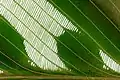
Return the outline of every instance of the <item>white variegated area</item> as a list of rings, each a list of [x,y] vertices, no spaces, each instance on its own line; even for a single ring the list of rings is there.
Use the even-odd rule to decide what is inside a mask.
[[[4,73],[1,69],[0,72],[0,74],[3,74]]]
[[[103,68],[107,69],[108,71],[109,69],[110,68],[115,71],[120,73],[120,65],[118,64],[106,54],[101,50],[100,49],[99,53],[103,61],[106,65],[107,66],[103,65]]]
[[[8,0],[0,0],[0,14],[2,14],[15,28],[26,40],[24,40],[23,44],[24,44],[26,48],[25,49],[29,57],[41,68],[48,70],[60,70],[59,67],[66,69],[67,69],[63,62],[60,59],[56,53],[58,52],[57,47],[57,43],[53,37],[46,31],[48,31],[53,34],[53,35],[58,37],[59,36],[65,32],[64,29],[65,28],[76,32],[79,30],[63,15],[51,4],[45,0]],[[31,65],[35,67],[36,65],[28,60],[28,61]],[[22,6],[23,8],[19,7]]]

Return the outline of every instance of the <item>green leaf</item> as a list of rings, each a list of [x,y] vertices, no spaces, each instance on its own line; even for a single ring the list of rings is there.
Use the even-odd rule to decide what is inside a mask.
[[[0,65],[1,70],[6,71],[8,71],[7,75],[25,75],[27,78],[27,75],[44,75],[48,76],[59,75],[66,75],[66,76],[70,75],[88,77],[85,79],[90,79],[93,77],[119,77],[120,69],[120,42],[119,44],[120,38],[120,32],[118,28],[117,22],[106,16],[99,5],[97,5],[96,1],[92,0],[35,0],[13,0],[9,1],[5,0],[1,0],[0,5],[0,10],[1,8],[0,14],[2,15],[0,18],[0,61],[2,65]]]
[[[120,9],[119,0],[93,0],[96,5],[100,7],[99,8],[103,11],[101,12],[104,12],[104,16],[105,15],[112,21],[118,26],[116,26],[119,30],[120,28],[120,22],[119,24],[120,18]]]

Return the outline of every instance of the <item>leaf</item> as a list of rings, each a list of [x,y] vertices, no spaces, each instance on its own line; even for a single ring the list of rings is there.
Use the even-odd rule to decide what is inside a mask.
[[[24,48],[23,41],[24,40],[16,31],[12,29],[11,25],[4,20],[4,18],[0,17],[0,26],[1,24],[0,31],[0,37],[1,35],[0,42],[1,42],[0,45],[1,43],[0,47],[0,51],[1,55],[0,53],[1,57],[0,55],[1,59],[0,57],[2,63],[6,64],[7,66],[12,68],[12,70],[9,70],[13,72],[14,71],[15,73],[18,72],[17,74],[20,74],[22,71],[22,74],[24,74],[30,73],[32,68],[35,70],[35,68],[31,66],[32,65],[28,63],[28,60],[32,61],[27,57],[29,56],[26,56],[26,52]],[[27,72],[27,73],[24,72],[25,69]],[[21,71],[18,71],[19,70]]]
[[[119,0],[93,0],[95,4],[99,6],[99,7],[102,11],[102,13],[103,11],[105,15],[114,22],[117,26],[116,26],[119,30],[120,28],[120,22],[119,24],[120,18],[120,11]]]
[[[97,50],[102,50],[108,54],[113,59],[119,63],[119,41],[118,43],[119,38],[116,38],[119,36],[119,32],[118,31],[112,23],[108,20],[107,20],[105,16],[103,16],[92,2],[87,0],[75,1],[69,0],[64,1],[64,3],[60,3],[62,2],[58,0],[56,1],[52,0],[54,1],[50,1],[60,9],[58,10],[60,10],[69,18],[77,25],[79,29],[80,29],[92,39],[94,43],[96,43],[98,45],[98,49],[96,49]],[[115,37],[113,34],[113,33],[117,35]],[[91,47],[87,47],[90,48],[91,51]],[[95,55],[95,51],[93,52]],[[86,43],[86,42],[87,41],[83,42]],[[69,7],[64,7],[67,6]],[[73,12],[75,13],[70,13]],[[93,11],[90,11],[91,10]],[[94,49],[95,50],[95,47]]]
[[[1,37],[1,54],[1,61],[5,61],[2,63],[4,63],[18,71],[11,72],[13,71],[9,71],[14,74],[25,75],[32,75],[30,74],[38,75],[42,74],[43,75],[63,75],[61,74],[70,75],[76,75],[83,76],[92,77],[104,77],[106,76],[119,77],[120,69],[120,55],[119,57],[120,49],[119,43],[120,37],[119,39],[120,33],[118,28],[117,30],[117,25],[101,13],[101,9],[91,0],[48,0],[50,1],[42,0],[12,0],[9,2],[6,0],[1,0],[1,14],[11,23],[9,24],[5,19],[1,18],[0,24],[4,27],[0,27]],[[0,67],[5,70],[5,67]]]

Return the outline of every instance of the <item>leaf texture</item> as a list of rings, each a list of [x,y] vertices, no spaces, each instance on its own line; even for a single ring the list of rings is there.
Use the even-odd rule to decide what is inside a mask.
[[[96,4],[93,0],[37,0],[10,0],[12,1],[5,0],[1,0],[0,5],[1,10],[0,14],[5,17],[5,19],[1,18],[0,26],[2,26],[0,30],[1,36],[0,40],[1,47],[0,51],[2,56],[1,61],[5,64],[15,69],[15,74],[19,73],[28,74],[28,75],[32,74],[36,74],[50,75],[50,73],[55,74],[77,75],[90,77],[91,76],[95,77],[96,76],[115,76],[119,77],[120,69],[120,42],[119,44],[120,38],[120,31],[117,24],[108,17],[102,11]],[[10,24],[5,20],[6,18],[10,23]],[[19,68],[22,71],[18,71]]]

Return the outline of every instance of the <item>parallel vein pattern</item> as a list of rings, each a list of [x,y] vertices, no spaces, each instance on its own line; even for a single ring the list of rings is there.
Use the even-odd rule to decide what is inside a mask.
[[[65,66],[60,60],[54,52],[58,53],[57,52],[56,42],[53,37],[48,34],[50,33],[48,33],[32,18],[18,5],[12,0],[9,3],[7,0],[3,0],[2,2],[1,0],[1,14],[3,14],[6,19],[12,24],[23,37],[27,40],[38,50],[44,55],[45,55],[46,58],[45,58],[38,53],[40,52],[37,51],[25,41],[24,40],[25,47],[26,45],[26,50],[28,54],[29,57],[40,67],[44,69],[56,70],[59,68],[53,64],[46,59],[47,58],[52,61],[59,66],[63,68],[65,68]],[[47,3],[43,1],[44,2],[38,2],[41,3],[41,8],[38,7],[38,5],[36,5],[34,1],[30,0],[26,1],[22,1],[22,0],[18,3],[20,3],[20,5],[24,7],[26,11],[27,11],[36,19],[49,31],[54,35],[57,36],[59,36],[64,33],[64,31],[56,21],[57,21],[64,26],[64,27],[69,29],[75,31],[77,30],[72,23],[68,20],[55,8],[48,2]],[[2,5],[3,5],[11,11],[18,19],[15,18],[10,12],[5,9]],[[45,45],[39,40],[40,38],[45,44],[46,42],[48,47],[49,46],[52,50],[45,46]],[[18,20],[21,20],[25,25],[29,27],[29,29],[28,29]],[[54,20],[48,16],[45,12],[45,11],[51,16],[55,19],[56,20]],[[31,64],[34,66],[35,66],[32,62]],[[31,8],[33,9],[35,10],[31,10]],[[39,37],[39,39],[37,38]]]
[[[120,56],[115,56],[120,53],[120,47],[119,43],[117,43],[120,39],[115,37],[114,38],[113,32],[118,36],[120,37],[120,34],[118,30],[112,21],[100,12],[102,11],[91,1],[93,0],[64,0],[63,2],[60,0],[48,0],[50,1],[44,0],[0,0],[0,14],[2,14],[14,27],[15,28],[11,27],[14,31],[14,28],[25,39],[22,43],[25,47],[25,50],[27,53],[27,55],[23,52],[22,52],[27,59],[28,57],[26,56],[28,55],[31,60],[28,60],[28,64],[30,64],[33,68],[37,68],[39,67],[44,70],[56,71],[60,71],[67,74],[67,73],[78,74],[86,76],[117,76],[120,71],[120,59],[119,61]],[[19,50],[19,48],[10,41],[8,41],[9,43],[13,44],[14,47]],[[4,35],[0,35],[4,38],[5,37],[6,41],[8,40]],[[107,31],[108,27],[113,30],[111,30]],[[11,57],[10,60],[14,62]],[[5,53],[0,52],[4,55]],[[19,65],[16,61],[15,63]],[[6,56],[9,58],[9,56],[5,55]],[[33,69],[31,70],[35,70],[37,69]]]

